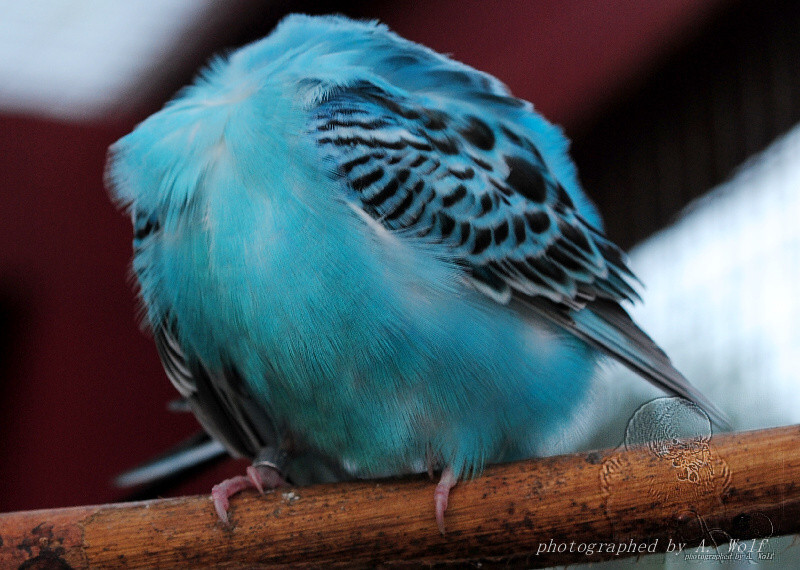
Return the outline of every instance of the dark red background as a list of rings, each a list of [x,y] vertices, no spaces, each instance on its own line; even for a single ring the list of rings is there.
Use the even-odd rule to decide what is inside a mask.
[[[176,395],[161,369],[152,341],[138,329],[136,303],[128,272],[131,253],[129,221],[110,202],[102,180],[106,147],[157,107],[143,109],[132,100],[128,112],[91,125],[0,115],[0,487],[0,511],[96,503],[119,499],[124,494],[108,484],[113,475],[165,449],[197,429],[193,418],[165,412],[165,403]],[[499,77],[519,96],[531,100],[541,112],[575,136],[612,101],[637,84],[657,62],[695,35],[727,0],[604,1],[469,2],[449,0],[416,3],[384,2],[351,6],[325,4],[322,8],[355,16],[380,18],[397,32]],[[230,462],[176,490],[180,493],[206,492],[212,483],[241,469],[241,465]],[[142,86],[142,90],[173,92],[192,74],[192,69],[177,69],[170,85]],[[261,24],[248,23],[243,34],[255,32]],[[182,60],[203,61],[208,54],[204,52]],[[275,17],[264,18],[264,34]]]

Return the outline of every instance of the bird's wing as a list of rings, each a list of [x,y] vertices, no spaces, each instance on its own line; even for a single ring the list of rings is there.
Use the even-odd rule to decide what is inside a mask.
[[[469,277],[478,287],[500,300],[509,301],[512,292],[534,297],[544,297],[577,310],[596,297],[618,300],[638,298],[630,283],[632,276],[619,249],[582,218],[568,193],[548,168],[536,146],[516,126],[466,112],[455,114],[453,105],[446,111],[436,107],[427,108],[412,98],[400,99],[364,82],[334,94],[314,111],[310,129],[326,159],[345,182],[352,200],[390,230],[400,231],[427,241],[441,243],[441,252],[463,266]]]
[[[254,458],[260,455],[264,457],[273,450],[276,461],[281,455],[280,449],[283,443],[283,434],[268,413],[255,400],[245,387],[241,378],[234,367],[229,367],[218,373],[211,372],[195,358],[188,357],[178,341],[174,330],[175,324],[170,325],[168,320],[153,330],[158,353],[168,377],[175,387],[188,402],[198,420],[207,432],[223,444],[234,455]]]
[[[499,302],[526,306],[627,365],[667,392],[695,400],[724,424],[724,418],[678,371],[652,340],[635,325],[618,302],[638,299],[624,254],[587,220],[594,210],[575,206],[583,197],[578,189],[566,190],[533,140],[525,115],[536,116],[529,104],[506,95],[496,84],[487,83],[485,75],[460,69],[448,78],[457,84],[460,100],[442,98],[441,93],[388,89],[378,81],[361,81],[317,91],[326,93],[310,111],[309,131],[334,177],[343,181],[347,199],[391,231],[436,245],[437,253],[462,267],[465,276],[475,287]]]
[[[192,351],[186,349],[179,340],[179,324],[170,313],[169,308],[159,306],[149,316],[151,326],[157,350],[168,378],[181,395],[205,430],[224,445],[232,455],[253,458],[260,454],[269,454],[272,449],[276,458],[280,456],[283,434],[270,415],[254,398],[246,388],[234,364],[217,371],[209,370]],[[132,219],[134,230],[134,250],[138,253],[149,247],[156,247],[163,229],[156,214],[132,208]]]

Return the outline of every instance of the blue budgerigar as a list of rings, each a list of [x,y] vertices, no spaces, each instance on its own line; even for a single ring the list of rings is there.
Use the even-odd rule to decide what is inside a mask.
[[[692,399],[722,420],[712,406],[675,370],[664,353],[632,321],[618,303],[638,298],[623,253],[604,237],[598,213],[581,191],[563,134],[492,77],[401,38],[379,24],[338,17],[288,16],[270,36],[211,63],[196,82],[111,148],[107,177],[115,198],[130,210],[134,227],[134,267],[150,326],[169,379],[188,401],[201,424],[233,454],[254,459],[247,476],[225,481],[212,492],[220,516],[225,520],[230,495],[247,486],[266,486],[442,470],[434,495],[435,517],[441,530],[449,493],[458,479],[479,474],[486,464],[536,456],[585,400],[596,363],[603,354],[618,359],[667,392]]]

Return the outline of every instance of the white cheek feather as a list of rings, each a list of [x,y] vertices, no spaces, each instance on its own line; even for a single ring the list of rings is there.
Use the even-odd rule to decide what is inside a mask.
[[[402,247],[402,245],[398,238],[377,220],[369,215],[366,211],[354,203],[348,202],[348,205],[355,214],[371,229],[381,242],[387,245],[398,249]]]
[[[510,287],[506,286],[501,290],[495,289],[476,279],[468,279],[468,281],[476,290],[492,299],[498,303],[506,306],[511,301],[512,293]]]

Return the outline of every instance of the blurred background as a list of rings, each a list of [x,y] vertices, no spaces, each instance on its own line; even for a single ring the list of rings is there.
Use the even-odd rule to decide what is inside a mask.
[[[177,395],[165,377],[152,341],[139,327],[138,308],[129,273],[132,234],[129,219],[114,207],[102,182],[106,148],[188,83],[211,54],[263,37],[287,12],[336,13],[383,20],[398,33],[494,75],[568,133],[583,184],[605,217],[610,238],[632,252],[632,265],[646,286],[635,316],[694,383],[731,416],[738,430],[799,422],[800,318],[800,129],[800,3],[793,0],[552,0],[483,2],[462,0],[317,2],[277,0],[141,0],[135,3],[94,0],[0,0],[0,512],[107,502],[131,496],[109,484],[114,475],[149,458],[197,431],[191,415],[167,412],[166,403]],[[658,394],[619,368],[605,365],[596,401],[578,421],[580,429],[559,449],[620,444],[626,421],[638,404]],[[242,462],[227,461],[165,494],[207,493],[213,483],[242,471]]]

